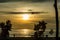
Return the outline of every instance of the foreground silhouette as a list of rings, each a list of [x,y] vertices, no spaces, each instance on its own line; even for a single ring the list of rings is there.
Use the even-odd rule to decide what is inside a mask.
[[[7,19],[6,24],[4,22],[0,23],[0,27],[2,31],[1,32],[1,36],[2,38],[6,38],[9,37],[9,31],[11,31],[11,29],[12,25],[10,20],[8,20]]]
[[[41,23],[39,20],[39,24],[35,25],[34,26],[35,34],[34,32],[34,37],[38,40],[38,37],[41,37],[45,31],[46,27],[47,22],[46,24],[45,21],[41,21]]]

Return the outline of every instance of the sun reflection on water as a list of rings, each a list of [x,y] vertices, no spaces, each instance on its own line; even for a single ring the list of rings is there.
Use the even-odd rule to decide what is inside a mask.
[[[20,30],[15,30],[15,32],[13,31],[9,33],[14,34],[15,34],[15,37],[31,37],[31,35],[34,35],[34,30],[30,29],[18,29]],[[11,35],[9,36],[14,36],[12,35]],[[13,32],[15,33],[12,33]]]

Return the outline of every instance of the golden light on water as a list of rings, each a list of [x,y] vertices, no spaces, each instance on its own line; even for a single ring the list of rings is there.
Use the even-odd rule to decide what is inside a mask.
[[[14,30],[10,32],[10,34],[10,36],[14,37],[12,36],[14,35],[11,35],[12,34],[15,34],[16,37],[31,37],[32,34],[33,36],[35,31],[32,29],[16,29],[18,30]]]
[[[24,29],[23,32],[24,34],[28,34],[28,31],[30,30]]]
[[[28,35],[33,33],[34,31],[35,30],[27,29],[21,29],[20,32],[21,35]]]

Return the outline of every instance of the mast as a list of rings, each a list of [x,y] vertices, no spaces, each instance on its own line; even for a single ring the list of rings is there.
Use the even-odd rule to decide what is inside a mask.
[[[58,14],[57,2],[57,0],[54,0],[54,6],[55,10],[56,22],[56,40],[58,40],[59,30],[59,25]]]

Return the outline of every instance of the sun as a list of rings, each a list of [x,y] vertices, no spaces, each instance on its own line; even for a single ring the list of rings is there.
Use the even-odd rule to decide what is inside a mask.
[[[23,14],[22,16],[23,20],[28,20],[29,19],[29,15],[27,14]]]

